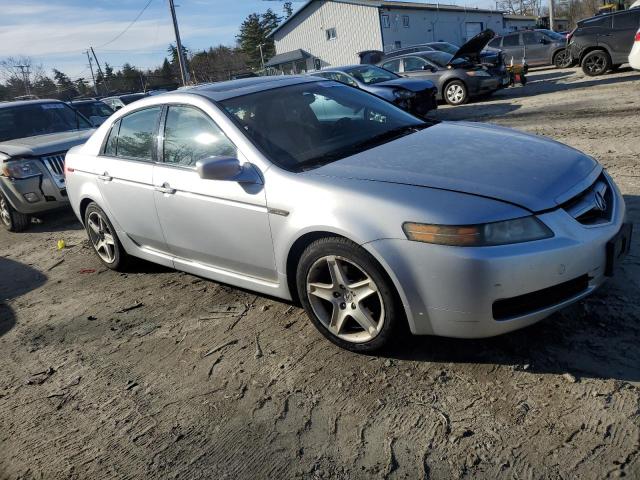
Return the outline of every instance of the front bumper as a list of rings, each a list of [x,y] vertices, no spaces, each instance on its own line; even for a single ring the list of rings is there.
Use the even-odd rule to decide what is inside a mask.
[[[67,206],[69,202],[67,197],[66,188],[59,186],[49,172],[43,168],[43,172],[39,175],[24,179],[12,179],[4,176],[0,176],[0,190],[14,209],[21,213],[29,215],[51,210]]]
[[[437,89],[433,89],[425,90],[417,93],[415,97],[408,99],[399,99],[394,102],[396,105],[412,114],[423,117],[429,112],[437,109]]]
[[[615,188],[615,203],[611,223],[597,226],[583,226],[561,208],[538,216],[556,235],[550,239],[503,246],[469,248],[434,245],[398,239],[386,239],[372,242],[366,245],[377,258],[383,259],[400,293],[412,333],[464,338],[478,338],[498,335],[530,325],[590,294],[605,281],[607,243],[620,231],[625,215],[624,200]],[[560,284],[573,285],[567,297],[550,296],[549,304],[511,317],[494,318],[494,303],[500,300],[513,298],[554,287]],[[575,290],[576,279],[584,279],[584,284]]]

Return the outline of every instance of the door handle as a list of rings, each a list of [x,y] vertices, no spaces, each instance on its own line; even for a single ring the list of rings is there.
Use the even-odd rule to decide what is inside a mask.
[[[105,182],[109,182],[113,180],[113,177],[108,175],[108,173],[106,172],[102,173],[104,174],[98,176],[99,179]]]
[[[171,188],[169,184],[165,182],[160,186],[155,186],[154,189],[159,192],[166,194],[174,194],[176,193],[176,189]]]

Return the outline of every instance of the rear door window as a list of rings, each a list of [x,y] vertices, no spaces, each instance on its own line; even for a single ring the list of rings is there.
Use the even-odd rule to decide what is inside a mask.
[[[488,46],[494,48],[500,48],[500,46],[502,38],[501,37],[499,38],[495,38],[489,42]]]
[[[401,60],[397,59],[382,64],[382,68],[393,72],[396,73],[400,72],[400,61]]]
[[[161,107],[159,106],[136,111],[121,118],[116,149],[116,156],[119,157],[151,162],[155,160],[155,141]]]
[[[611,16],[604,16],[602,17],[597,17],[590,19],[585,20],[582,26],[585,28],[611,28],[612,22]]]
[[[522,35],[523,44],[526,45],[533,45],[540,44],[540,42],[543,38],[542,34],[538,32],[523,32]]]
[[[404,65],[404,72],[419,71],[423,70],[424,66],[428,64],[426,61],[418,57],[407,57],[403,59]]]

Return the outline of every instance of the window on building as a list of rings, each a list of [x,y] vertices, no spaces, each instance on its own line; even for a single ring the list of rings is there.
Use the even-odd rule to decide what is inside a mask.
[[[395,49],[399,49],[403,47],[402,46],[401,41],[395,41],[394,43],[394,47]]]
[[[325,31],[327,40],[332,40],[337,38],[337,35],[336,28],[330,28]]]
[[[405,15],[403,16],[402,17],[402,23],[404,28],[409,28],[409,16]]]
[[[389,16],[387,15],[382,15],[381,18],[381,20],[383,28],[390,28],[390,23]]]

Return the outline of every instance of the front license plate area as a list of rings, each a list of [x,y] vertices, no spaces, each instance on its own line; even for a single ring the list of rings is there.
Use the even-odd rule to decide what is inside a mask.
[[[630,250],[632,231],[632,223],[624,223],[620,230],[606,245],[606,262],[605,275],[611,277],[613,274],[616,267],[623,259]]]

